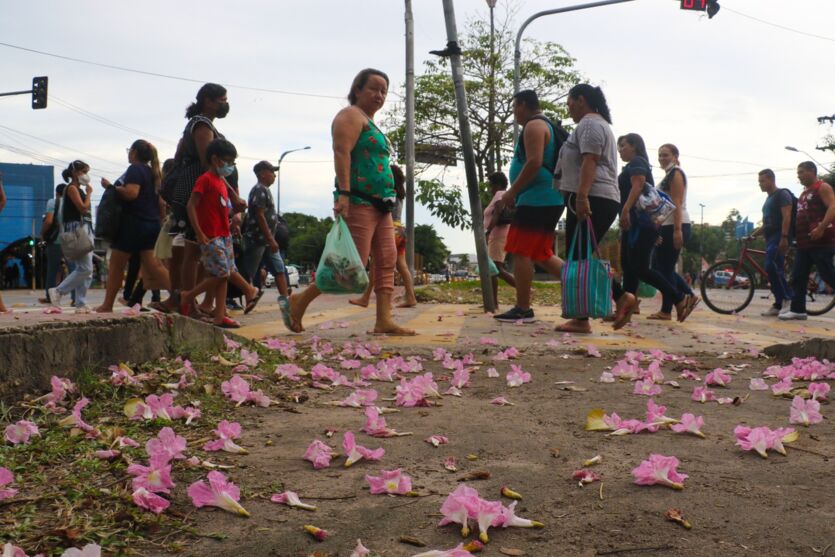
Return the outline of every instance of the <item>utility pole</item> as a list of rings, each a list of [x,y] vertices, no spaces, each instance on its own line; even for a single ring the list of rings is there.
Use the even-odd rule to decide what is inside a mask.
[[[702,260],[704,260],[704,250],[703,252],[705,230],[704,225],[704,212],[705,204],[700,203],[701,213],[701,222],[700,229],[701,227],[700,240],[700,247],[699,251],[700,255],[699,268],[699,274],[701,274],[702,264]]]
[[[463,155],[465,167],[471,214],[483,301],[485,311],[492,312],[496,309],[489,272],[486,240],[483,224],[483,218],[470,124],[468,117],[468,108],[463,76],[463,69],[454,10],[453,0],[443,0],[443,4],[447,35],[447,48],[443,51],[435,51],[431,53],[449,57],[455,90]]]
[[[406,169],[406,234],[407,238],[406,255],[407,266],[411,275],[415,278],[414,255],[414,233],[415,229],[414,212],[415,185],[414,180],[415,152],[415,82],[414,59],[414,26],[411,0],[405,0],[406,54],[406,130],[405,147]]]
[[[497,142],[495,131],[495,111],[496,94],[495,71],[496,64],[495,47],[494,9],[498,0],[486,0],[488,6],[490,11],[490,72],[488,108],[487,150],[488,156],[487,166],[488,174],[491,174],[497,170],[498,153]]]

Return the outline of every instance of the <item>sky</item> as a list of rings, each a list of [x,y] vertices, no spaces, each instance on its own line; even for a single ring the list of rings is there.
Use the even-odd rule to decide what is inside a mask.
[[[345,100],[353,76],[365,66],[385,70],[392,79],[389,102],[405,81],[404,3],[396,0],[240,0],[231,4],[208,0],[148,1],[133,3],[94,0],[23,2],[4,1],[0,24],[0,92],[28,89],[34,76],[49,75],[49,106],[44,110],[31,111],[29,96],[0,98],[0,162],[56,164],[56,181],[66,163],[78,157],[92,165],[92,177],[117,178],[127,166],[125,148],[140,136],[156,144],[163,159],[172,155],[185,123],[184,112],[203,82],[214,81],[228,86],[231,114],[216,126],[238,147],[242,191],[256,183],[250,167],[260,159],[277,160],[280,152],[310,145],[312,149],[288,155],[281,168],[281,211],[298,211],[322,217],[330,214],[333,171],[329,124]],[[758,222],[764,197],[757,185],[757,171],[770,166],[777,174],[778,184],[800,192],[794,169],[806,156],[783,149],[790,144],[831,165],[832,154],[814,150],[830,128],[818,124],[817,117],[835,114],[835,74],[829,68],[835,56],[835,3],[831,0],[719,0],[722,9],[714,19],[679,9],[679,0],[637,0],[632,2],[540,18],[528,27],[524,37],[560,43],[577,60],[576,67],[607,94],[615,135],[640,132],[651,150],[668,141],[680,147],[682,165],[689,177],[688,206],[694,223],[700,222],[703,203],[705,223],[720,223],[733,207]],[[442,48],[447,41],[441,0],[414,0],[416,70],[419,74],[429,50]],[[416,223],[433,225],[454,253],[474,253],[473,232],[448,228],[418,205]],[[470,18],[488,18],[489,11],[485,0],[455,0],[459,31]],[[551,0],[523,0],[511,3],[517,26],[532,13],[570,4]],[[179,78],[175,79],[111,69],[31,52],[6,45]],[[445,173],[450,182],[464,184],[462,166]],[[508,2],[498,0],[497,20],[508,10]]]

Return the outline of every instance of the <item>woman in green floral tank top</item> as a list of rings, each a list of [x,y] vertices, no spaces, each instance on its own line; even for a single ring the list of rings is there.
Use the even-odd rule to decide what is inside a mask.
[[[354,79],[348,97],[350,106],[339,111],[332,124],[332,131],[336,176],[336,190],[334,194],[334,214],[346,221],[362,261],[372,257],[374,289],[377,299],[374,333],[393,335],[415,335],[414,331],[400,327],[394,323],[391,314],[396,252],[391,211],[396,197],[390,162],[391,147],[387,138],[373,121],[374,114],[382,108],[388,91],[389,79],[383,72],[373,69],[364,69]],[[289,311],[282,313],[285,325],[292,331],[299,332],[303,330],[302,319],[307,307],[321,292],[313,283],[303,291],[290,297]]]

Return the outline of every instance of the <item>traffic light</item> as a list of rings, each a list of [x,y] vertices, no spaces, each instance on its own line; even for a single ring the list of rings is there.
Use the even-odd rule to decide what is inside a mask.
[[[717,0],[680,0],[680,9],[707,12],[709,19],[714,17],[718,13],[720,6]]]
[[[709,19],[711,19],[719,12],[720,6],[716,0],[708,0],[706,9]]]
[[[35,242],[33,238],[30,238],[28,241],[28,243],[29,247],[33,247],[35,244]]]
[[[47,105],[48,81],[48,77],[44,76],[40,77],[34,77],[32,84],[32,109],[45,109]]]

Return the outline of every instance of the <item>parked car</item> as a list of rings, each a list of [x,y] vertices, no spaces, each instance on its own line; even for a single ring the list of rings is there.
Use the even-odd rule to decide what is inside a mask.
[[[724,271],[721,270],[713,272],[713,284],[716,286],[727,286],[730,282],[733,275],[733,271]],[[748,288],[749,284],[749,278],[738,274],[734,279],[733,288]]]
[[[299,277],[299,273],[298,268],[293,265],[287,265],[288,277],[288,288],[298,288],[300,283]],[[274,277],[268,273],[264,283],[267,288],[271,287],[275,285]]]

